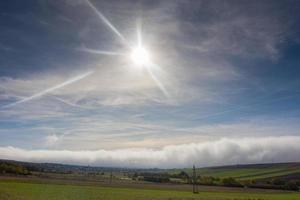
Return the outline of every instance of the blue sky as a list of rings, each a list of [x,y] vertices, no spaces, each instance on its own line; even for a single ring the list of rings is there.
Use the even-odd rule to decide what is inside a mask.
[[[0,158],[32,161],[46,161],[67,163],[148,167],[168,167],[185,166],[195,163],[200,166],[260,162],[300,161],[300,149],[297,144],[300,140],[299,126],[300,108],[300,50],[299,15],[300,3],[296,1],[131,1],[100,1],[70,0],[46,1],[4,1],[0,3],[0,134]],[[131,49],[138,44],[138,33],[140,33],[143,45],[150,55],[151,63],[149,68],[138,67],[131,59]],[[175,156],[176,152],[185,152],[186,158],[182,160]],[[205,159],[205,152],[211,152],[212,159]],[[236,156],[237,151],[244,152]]]

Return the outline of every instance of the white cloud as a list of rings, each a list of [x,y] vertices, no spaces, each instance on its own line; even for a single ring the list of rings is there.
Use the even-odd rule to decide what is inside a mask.
[[[46,136],[45,140],[45,144],[48,146],[52,146],[56,144],[58,142],[59,138],[56,134],[54,134]]]
[[[3,159],[8,159],[38,162],[57,162],[62,163],[104,166],[137,167],[160,167],[164,168],[183,167],[188,167],[195,163],[198,167],[203,166],[224,165],[250,163],[286,162],[293,161],[300,161],[300,136],[284,136],[282,137],[268,137],[246,138],[233,139],[225,138],[219,140],[207,142],[165,146],[164,148],[157,150],[145,148],[111,150],[79,151],[57,150],[28,150],[12,147],[0,147],[0,157]]]

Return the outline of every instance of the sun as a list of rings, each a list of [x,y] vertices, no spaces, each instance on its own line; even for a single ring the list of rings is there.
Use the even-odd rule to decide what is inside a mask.
[[[133,49],[130,56],[132,61],[137,65],[140,66],[144,66],[144,67],[150,63],[150,55],[148,51],[143,47],[142,46],[138,46],[134,48]]]

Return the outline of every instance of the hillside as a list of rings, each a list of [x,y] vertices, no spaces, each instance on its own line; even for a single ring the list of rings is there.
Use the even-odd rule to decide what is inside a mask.
[[[219,178],[225,178],[230,177],[234,178],[238,180],[251,180],[268,179],[272,178],[279,177],[290,179],[300,179],[300,162],[296,162],[292,163],[283,163],[261,164],[234,165],[228,166],[209,167],[203,168],[197,168],[197,176],[209,176]],[[70,165],[50,163],[38,163],[24,162],[4,160],[0,160],[0,164],[5,163],[20,165],[25,167],[31,171],[55,172],[59,173],[80,172],[95,172],[99,171],[106,172],[143,172],[160,173],[177,174],[183,171],[187,172],[189,174],[193,173],[191,168],[177,169],[135,169],[121,168],[99,167],[84,166]]]
[[[46,163],[35,163],[23,162],[4,160],[0,160],[0,165],[2,169],[0,167],[0,173],[5,176],[14,174],[17,175],[30,175],[31,178],[36,178],[50,180],[54,180],[83,181],[105,182],[109,183],[113,180],[119,182],[125,182],[128,184],[135,182],[139,183],[148,182],[182,184],[192,184],[192,168],[180,169],[147,169],[96,167]],[[197,168],[197,183],[201,185],[237,187],[246,187],[272,189],[299,190],[300,182],[300,163],[274,163],[270,164],[258,164],[240,165],[224,166],[201,168]]]
[[[197,169],[197,175],[204,176],[209,176],[221,178],[232,177],[239,180],[249,180],[266,179],[276,177],[298,177],[299,180],[300,170],[300,165],[299,161],[294,163],[283,163],[261,164],[236,165],[228,166],[200,168]],[[173,169],[168,171],[170,173],[178,173],[182,169]],[[187,173],[191,174],[192,170],[191,168],[184,169]]]

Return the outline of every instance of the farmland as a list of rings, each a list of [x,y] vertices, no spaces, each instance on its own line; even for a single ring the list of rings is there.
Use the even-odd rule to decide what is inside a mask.
[[[300,193],[292,188],[287,187],[292,182],[296,188],[299,183],[299,163],[258,164],[252,165],[241,165],[200,168],[197,169],[198,185],[199,194],[193,194],[190,179],[192,170],[190,168],[182,169],[134,169],[91,167],[68,165],[45,163],[26,163],[14,161],[3,161],[1,165],[2,169],[0,177],[0,200],[27,200],[43,199],[47,200],[62,199],[133,199],[137,200],[142,199],[149,200],[180,199],[211,200],[274,200],[278,199],[295,200],[300,199]],[[238,185],[231,185],[231,187],[224,187],[227,180],[234,180]],[[213,182],[200,182],[204,180],[208,180]]]
[[[263,164],[243,165],[227,166],[213,167],[201,168],[197,169],[197,173],[201,175],[217,177],[219,178],[232,177],[240,180],[257,179],[262,179],[275,177],[284,176],[291,174],[296,174],[300,173],[300,164],[298,163],[279,163],[275,164]],[[168,171],[171,173],[176,173],[181,170],[177,169],[176,169]],[[191,173],[191,169],[183,169],[189,173]]]
[[[296,192],[278,191],[254,190],[249,189],[241,190],[223,190],[220,188],[200,189],[199,194],[194,194],[189,191],[170,189],[157,189],[135,188],[117,187],[111,186],[107,187],[101,186],[65,184],[55,184],[35,183],[15,181],[0,181],[0,199],[7,200],[38,200],[42,199],[46,200],[67,199],[73,200],[94,199],[101,199],[112,200],[116,199],[129,200],[133,199],[137,200],[141,199],[146,200],[172,200],[170,199],[179,200],[193,200],[250,200],[279,200],[283,199],[288,200],[295,200],[300,199],[300,194]]]

